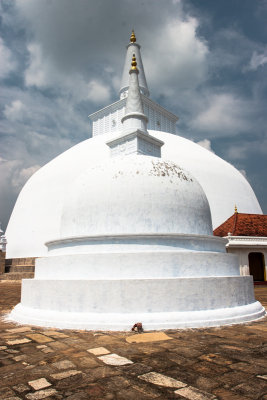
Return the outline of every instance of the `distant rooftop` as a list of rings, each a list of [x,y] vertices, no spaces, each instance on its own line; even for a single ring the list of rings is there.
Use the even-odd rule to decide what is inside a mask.
[[[228,235],[229,232],[233,236],[246,236],[267,237],[267,215],[255,214],[248,214],[235,212],[234,214],[218,227],[213,232],[215,236],[223,237]]]

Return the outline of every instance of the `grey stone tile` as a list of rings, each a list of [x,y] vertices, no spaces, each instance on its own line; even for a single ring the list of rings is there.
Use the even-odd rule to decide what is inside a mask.
[[[184,398],[190,400],[215,400],[216,398],[216,396],[212,394],[202,391],[201,391],[196,388],[188,386],[181,389],[175,390],[177,391],[173,392]]]
[[[166,387],[181,388],[187,386],[187,384],[183,382],[179,381],[175,379],[156,372],[151,372],[138,376],[138,378],[153,384]]]
[[[52,385],[51,384],[51,383],[46,380],[46,378],[39,378],[39,379],[31,381],[28,382],[28,383],[34,390],[38,390],[46,388]]]
[[[76,368],[76,365],[71,362],[72,361],[66,360],[62,360],[51,364],[51,366],[56,368],[57,369],[62,370],[60,369],[65,369]]]
[[[75,370],[68,370],[70,371],[58,372],[60,373],[51,374],[51,377],[55,379],[55,380],[59,380],[63,379],[80,374],[81,374],[81,371]]]
[[[122,357],[116,354],[107,354],[109,355],[105,355],[98,357],[98,358],[106,364],[109,365],[120,366],[130,364],[134,363],[133,362],[124,357]]]
[[[34,393],[30,393],[25,396],[26,399],[31,400],[41,400],[53,395],[57,393],[57,390],[52,388],[49,389],[41,390]]]

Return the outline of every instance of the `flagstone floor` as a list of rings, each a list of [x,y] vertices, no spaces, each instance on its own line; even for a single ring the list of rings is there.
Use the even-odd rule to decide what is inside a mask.
[[[221,399],[226,400],[267,399],[267,317],[253,323],[216,328],[177,330],[138,333],[128,332],[91,332],[67,330],[46,329],[32,326],[21,326],[4,321],[4,315],[20,300],[20,284],[1,281],[0,289],[0,400],[19,400],[58,399],[75,400],[92,399],[96,400],[167,399],[209,400]],[[255,290],[256,297],[267,309],[267,286],[257,286]]]

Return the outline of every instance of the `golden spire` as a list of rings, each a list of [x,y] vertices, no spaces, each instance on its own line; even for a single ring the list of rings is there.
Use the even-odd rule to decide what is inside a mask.
[[[238,212],[236,204],[235,207],[235,214],[239,213]]]
[[[131,44],[132,43],[136,42],[136,39],[135,34],[133,29],[132,32],[130,39]]]
[[[137,64],[135,54],[132,55],[131,70],[137,70]]]

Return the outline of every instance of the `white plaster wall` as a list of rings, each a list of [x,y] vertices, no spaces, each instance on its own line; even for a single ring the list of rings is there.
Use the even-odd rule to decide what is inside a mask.
[[[74,179],[86,169],[96,163],[100,163],[109,157],[109,149],[105,142],[113,137],[118,136],[118,131],[113,134],[101,135],[78,144],[54,159],[39,170],[30,178],[20,193],[10,219],[6,232],[7,242],[7,258],[43,256],[48,253],[44,243],[60,237],[60,221],[63,202],[66,198],[66,194]],[[249,213],[262,213],[261,209],[253,191],[246,179],[231,165],[202,147],[184,138],[163,132],[151,131],[152,135],[166,143],[162,148],[162,156],[173,161],[187,170],[197,179],[203,188],[210,204],[213,224],[213,229],[226,220],[233,212],[236,203],[240,212]]]
[[[142,321],[144,329],[163,329],[185,327],[199,327],[238,323],[260,318],[265,314],[263,307],[254,300],[252,277],[212,277],[208,278],[144,279],[120,280],[23,280],[22,293],[22,302],[14,308],[8,319],[18,322],[46,326],[54,326],[59,328],[117,330],[129,330],[136,321]],[[158,294],[165,293],[164,297]]]
[[[73,254],[58,256],[52,256],[44,258],[40,258],[36,260],[35,274],[35,279],[49,279],[62,280],[62,277],[67,280],[71,279],[75,280],[80,279],[142,279],[174,277],[234,276],[239,276],[239,267],[237,259],[232,255],[224,253],[182,251],[177,252],[169,251],[158,251],[151,248],[151,252],[125,253],[115,252],[111,253]]]
[[[253,285],[247,285],[251,277],[212,277],[208,278],[195,278],[137,279],[125,280],[121,279],[105,280],[36,280],[23,280],[22,303],[25,307],[32,307],[41,309],[74,312],[105,312],[109,313],[156,312],[162,312],[208,310],[240,306],[254,302]],[[164,297],[158,294],[164,292]]]

